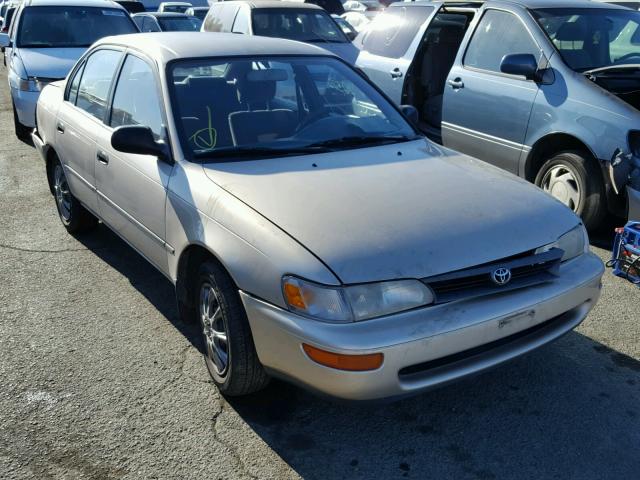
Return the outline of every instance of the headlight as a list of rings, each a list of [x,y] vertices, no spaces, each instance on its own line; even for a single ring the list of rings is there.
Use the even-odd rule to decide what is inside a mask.
[[[29,77],[26,79],[19,78],[18,82],[18,86],[19,90],[29,92],[40,92],[46,85],[46,83],[40,81],[35,77]]]
[[[574,258],[589,251],[589,242],[588,235],[584,226],[581,224],[560,237],[557,241],[543,247],[537,248],[536,253],[540,253],[548,251],[554,248],[558,248],[564,251],[561,261],[566,261]]]
[[[434,300],[433,292],[427,286],[417,280],[401,280],[341,287],[332,287],[320,285],[291,276],[284,276],[283,281],[283,292],[285,300],[290,310],[304,315],[331,322],[344,323],[369,319],[403,311],[431,304]]]

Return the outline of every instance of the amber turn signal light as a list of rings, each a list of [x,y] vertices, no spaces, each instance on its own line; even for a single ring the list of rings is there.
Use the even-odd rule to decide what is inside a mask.
[[[307,344],[302,344],[305,353],[315,362],[328,367],[340,370],[351,371],[368,371],[377,369],[382,365],[384,357],[382,353],[367,354],[361,355],[347,355],[330,352],[311,346]]]

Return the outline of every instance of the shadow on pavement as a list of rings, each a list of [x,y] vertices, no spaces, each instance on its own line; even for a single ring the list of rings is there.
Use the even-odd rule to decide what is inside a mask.
[[[362,478],[367,479],[417,478],[451,479],[568,479],[637,478],[640,460],[640,362],[573,331],[555,343],[489,372],[455,384],[392,404],[341,404],[315,397],[293,386],[275,380],[265,391],[245,398],[227,399],[228,403],[266,443],[304,479]],[[179,323],[171,283],[104,226],[79,240],[103,260],[123,274],[192,344],[202,351],[198,327]]]

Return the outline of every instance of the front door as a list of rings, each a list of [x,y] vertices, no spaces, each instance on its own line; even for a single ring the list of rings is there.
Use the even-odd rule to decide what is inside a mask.
[[[541,49],[532,37],[518,16],[511,11],[487,9],[478,24],[464,54],[460,54],[447,79],[444,96],[442,130],[443,145],[488,162],[517,174],[521,153],[529,148],[523,145],[533,104],[539,89],[536,83],[521,77],[501,73],[500,64],[506,54],[532,54],[537,58],[541,58]]]
[[[103,49],[95,52],[78,68],[74,72],[69,89],[58,113],[56,128],[58,154],[65,169],[70,187],[75,196],[91,211],[98,212],[95,184],[95,173],[96,131],[100,128],[107,109],[108,96],[113,77],[122,56],[122,51]]]
[[[168,263],[167,251],[170,247],[165,244],[165,208],[167,183],[173,166],[153,156],[129,154],[117,151],[111,147],[111,135],[116,127],[131,125],[141,125],[149,127],[158,141],[166,141],[165,120],[157,79],[150,64],[135,55],[128,55],[123,64],[115,89],[110,116],[107,121],[97,132],[97,150],[94,158],[96,171],[96,183],[100,215],[112,228],[160,270],[167,273]]]

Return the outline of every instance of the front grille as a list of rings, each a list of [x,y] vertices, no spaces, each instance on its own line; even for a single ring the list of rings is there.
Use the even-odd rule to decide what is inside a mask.
[[[411,365],[400,369],[398,373],[401,378],[407,379],[413,376],[432,372],[438,369],[450,367],[466,362],[477,360],[484,355],[502,348],[507,348],[515,343],[528,337],[533,337],[537,334],[544,331],[569,322],[573,317],[574,311],[572,310],[509,336],[498,339],[491,342],[443,357],[418,364]]]
[[[563,252],[559,249],[553,249],[540,254],[531,254],[524,256],[512,257],[496,262],[421,280],[431,288],[435,295],[435,303],[444,303],[460,299],[507,291],[531,286],[552,280],[558,272],[559,265]],[[492,281],[492,272],[499,268],[508,268],[511,272],[511,280],[505,285],[498,285]]]

